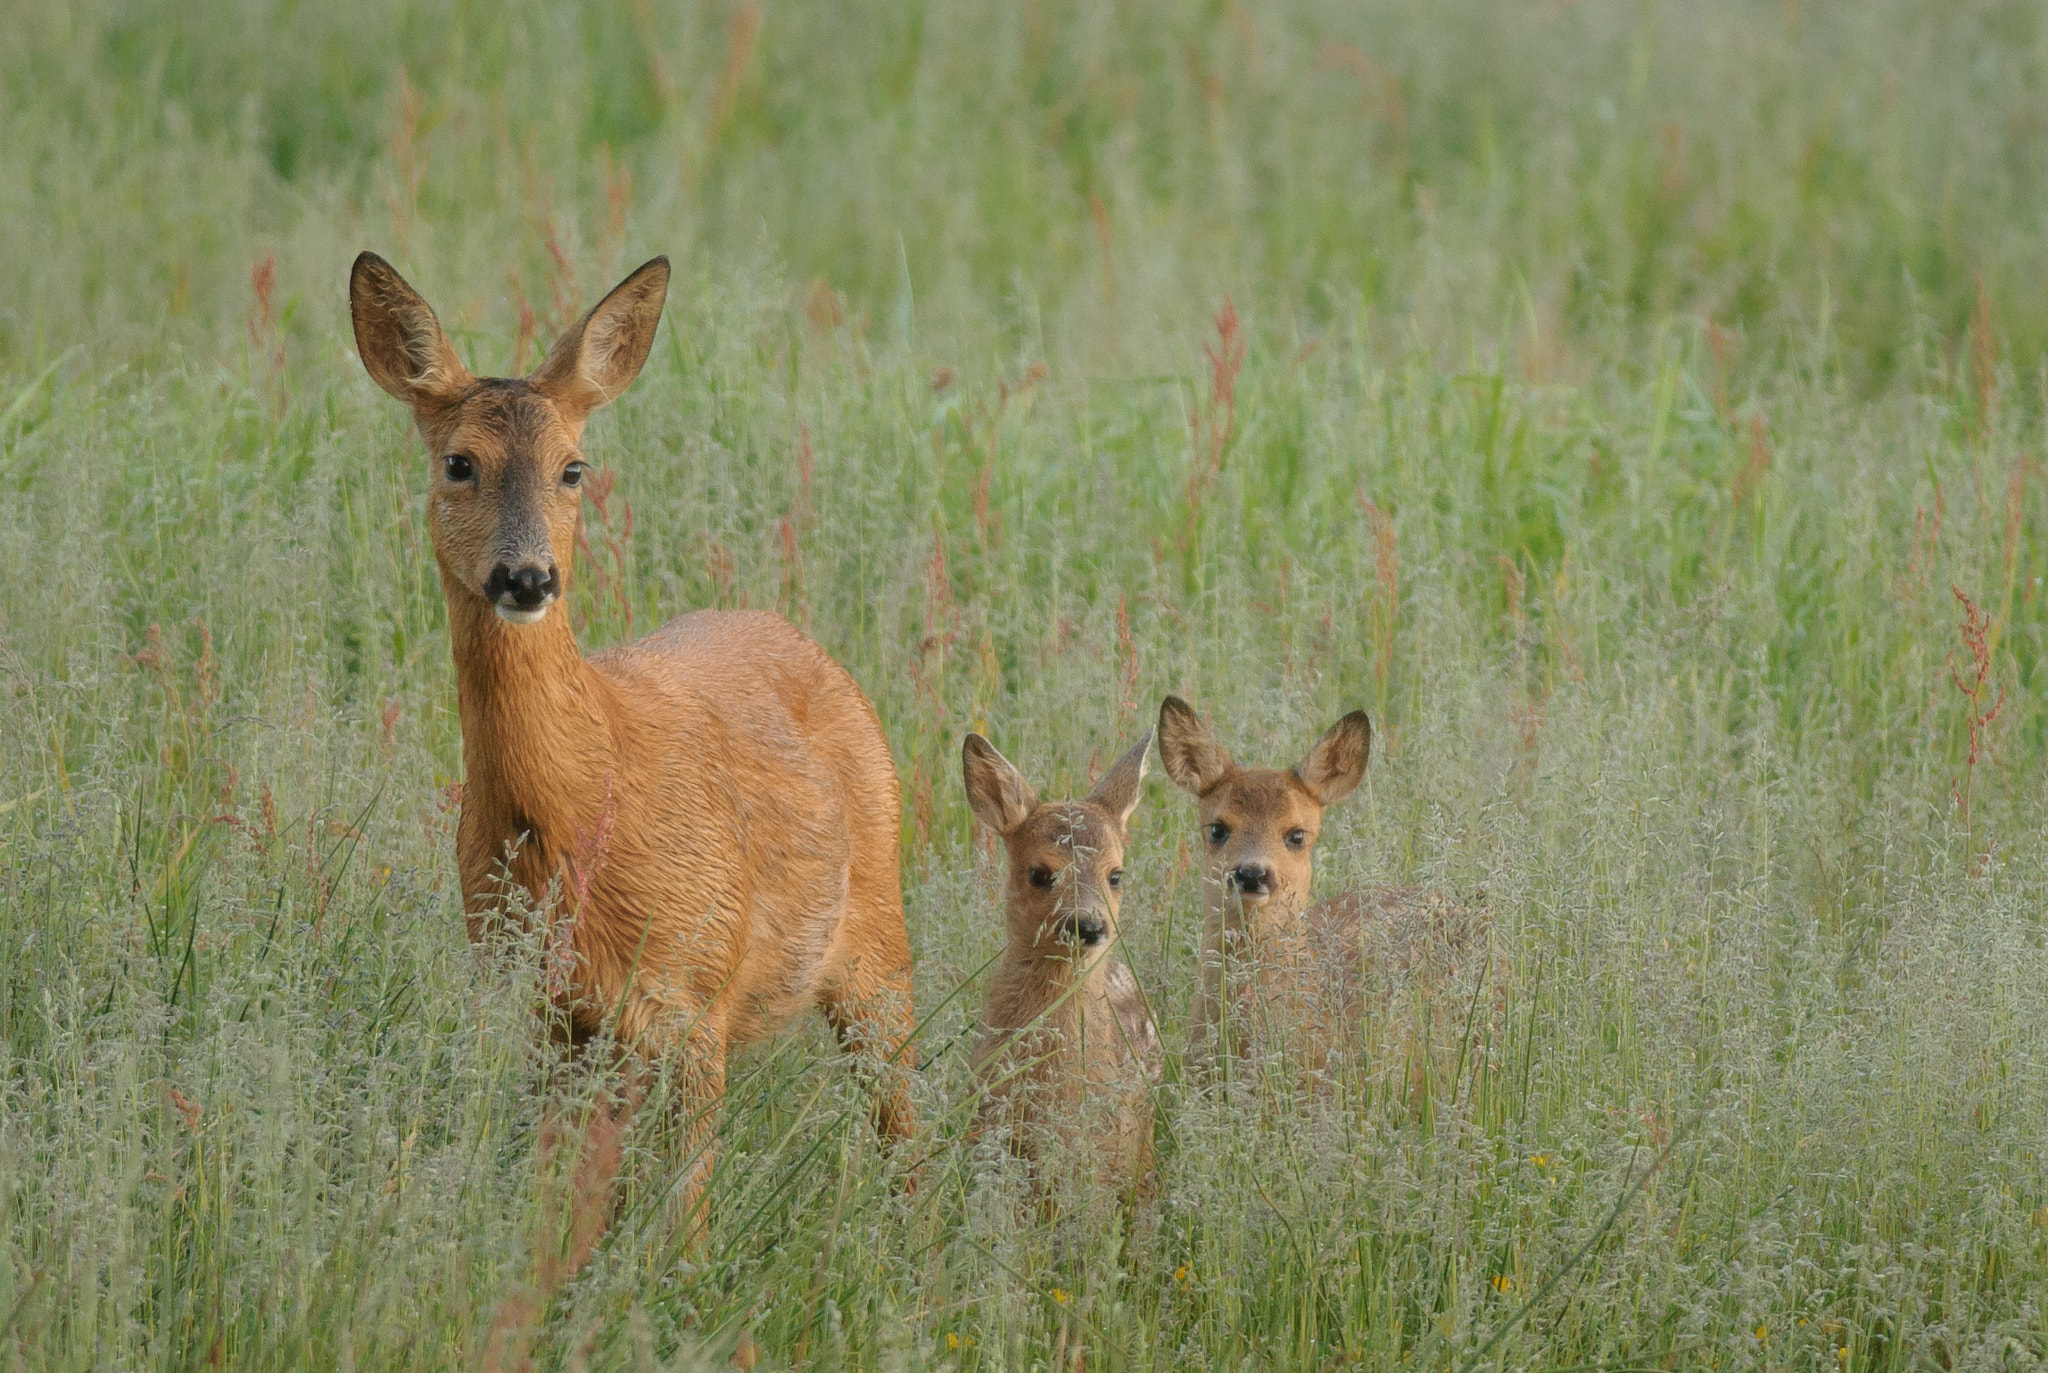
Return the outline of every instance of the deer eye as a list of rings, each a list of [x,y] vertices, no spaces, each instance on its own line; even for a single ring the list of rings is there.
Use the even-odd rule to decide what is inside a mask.
[[[1123,878],[1123,870],[1119,868],[1111,871],[1107,879],[1109,886],[1113,888],[1120,888]]]
[[[1054,877],[1052,870],[1048,867],[1040,865],[1032,867],[1029,871],[1029,881],[1034,888],[1047,889],[1053,885]]]
[[[1297,828],[1290,831],[1285,837],[1286,844],[1293,849],[1299,849],[1303,847],[1307,838],[1305,830],[1301,828]]]
[[[580,461],[572,461],[564,470],[561,479],[563,485],[574,488],[580,484],[587,470],[586,464]]]
[[[472,480],[475,474],[472,460],[467,454],[453,453],[444,458],[444,471],[448,481],[460,483]]]
[[[1221,822],[1214,822],[1208,826],[1207,834],[1209,841],[1212,845],[1220,845],[1228,839],[1231,832],[1229,826]]]

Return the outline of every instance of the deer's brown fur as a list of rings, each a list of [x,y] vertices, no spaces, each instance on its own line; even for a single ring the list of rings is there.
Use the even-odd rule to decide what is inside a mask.
[[[1082,1161],[1096,1186],[1128,1193],[1145,1186],[1152,1168],[1153,1100],[1164,1062],[1157,1031],[1134,976],[1116,954],[1121,878],[1129,817],[1139,800],[1150,731],[1079,802],[1039,801],[1021,774],[978,733],[966,736],[962,767],[972,810],[1006,844],[1008,869],[1004,890],[1006,946],[990,979],[973,1061],[983,1092],[978,1128],[1007,1126],[1011,1148],[1039,1165],[1061,1158]],[[1079,1145],[1062,1151],[1053,1142],[1063,1136]]]
[[[784,619],[765,613],[700,611],[682,616],[642,640],[583,657],[562,604],[580,521],[580,446],[587,417],[634,380],[652,345],[669,277],[666,258],[643,265],[562,337],[538,371],[523,379],[473,378],[424,302],[382,258],[363,253],[351,274],[351,304],[359,353],[373,380],[410,407],[433,462],[427,513],[448,610],[466,769],[456,849],[471,937],[483,938],[510,882],[553,908],[551,939],[568,947],[556,1007],[577,1043],[609,1026],[638,1065],[672,1064],[683,1087],[692,1165],[678,1205],[693,1212],[730,1049],[766,1036],[807,1007],[821,1006],[844,1040],[889,1058],[878,1108],[880,1128],[899,1137],[912,1126],[904,1081],[912,1010],[909,954],[899,886],[899,782],[875,712],[849,674]],[[594,1127],[592,1150],[616,1152],[617,1120]]]
[[[1200,983],[1193,1008],[1191,1057],[1199,1068],[1218,1052],[1241,1053],[1254,1043],[1287,1047],[1303,1066],[1318,1071],[1359,1038],[1367,998],[1434,1010],[1465,991],[1463,974],[1482,965],[1487,936],[1483,919],[1464,906],[1420,889],[1382,886],[1310,903],[1314,851],[1325,809],[1347,797],[1362,781],[1370,752],[1371,724],[1362,710],[1342,717],[1290,770],[1239,767],[1210,727],[1181,698],[1169,696],[1162,703],[1159,727],[1160,753],[1170,777],[1196,799],[1203,857],[1204,927]]]

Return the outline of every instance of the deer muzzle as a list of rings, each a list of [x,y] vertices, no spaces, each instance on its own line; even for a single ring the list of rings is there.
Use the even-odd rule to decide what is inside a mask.
[[[501,561],[493,569],[484,587],[484,593],[500,618],[517,625],[537,623],[560,594],[561,582],[558,568],[553,562],[544,567],[528,563],[515,568]]]

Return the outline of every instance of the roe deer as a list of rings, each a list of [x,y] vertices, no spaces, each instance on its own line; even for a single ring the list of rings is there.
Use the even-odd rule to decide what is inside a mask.
[[[888,1137],[907,1135],[911,972],[899,879],[899,784],[874,708],[845,670],[784,619],[767,613],[694,611],[634,643],[583,657],[563,602],[580,525],[585,420],[634,381],[651,350],[671,273],[666,257],[642,265],[560,337],[536,372],[519,379],[472,377],[425,302],[384,259],[365,251],[353,265],[349,297],[359,355],[372,379],[411,409],[432,461],[427,510],[454,650],[465,772],[456,850],[471,939],[484,937],[508,880],[540,902],[555,898],[549,946],[568,955],[553,994],[560,1034],[578,1046],[610,1027],[629,1073],[626,1111],[601,1113],[587,1137],[584,1169],[597,1168],[596,1195],[610,1192],[624,1120],[657,1064],[676,1070],[689,1168],[673,1202],[694,1227],[730,1048],[766,1037],[807,1007],[821,1006],[845,1045],[882,1056],[876,1123]],[[603,1221],[577,1242],[586,1252]]]
[[[1309,904],[1314,852],[1324,810],[1352,793],[1363,779],[1371,744],[1371,722],[1362,710],[1348,713],[1326,732],[1293,769],[1241,768],[1187,702],[1170,695],[1162,703],[1158,731],[1162,761],[1173,780],[1197,799],[1202,843],[1205,920],[1199,988],[1193,1009],[1191,1059],[1204,1067],[1216,1052],[1241,1053],[1252,1035],[1286,1039],[1303,1066],[1319,1072],[1357,1040],[1367,990],[1435,1022],[1441,996],[1477,995],[1460,978],[1486,969],[1484,920],[1461,904],[1412,888],[1378,887]]]
[[[1078,802],[1040,802],[1019,771],[979,733],[967,734],[963,747],[964,782],[973,813],[1004,840],[1009,861],[1005,897],[1006,946],[991,977],[973,1062],[984,1093],[976,1128],[1008,1125],[1011,1147],[1028,1161],[1046,1162],[1057,1137],[1083,1140],[1094,1184],[1130,1195],[1143,1188],[1151,1168],[1154,1093],[1164,1063],[1156,1028],[1133,975],[1115,953],[1126,826],[1139,800],[1151,731]]]

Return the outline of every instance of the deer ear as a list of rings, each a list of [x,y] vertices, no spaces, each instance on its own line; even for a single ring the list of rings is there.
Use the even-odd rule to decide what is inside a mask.
[[[546,359],[528,380],[538,390],[582,416],[616,399],[635,379],[649,356],[671,276],[667,256],[655,257],[630,275],[557,340]]]
[[[1142,787],[1153,731],[1148,729],[1138,743],[1121,756],[1096,784],[1088,799],[1114,817],[1119,828],[1124,828],[1142,797]]]
[[[367,250],[356,258],[350,277],[350,306],[358,354],[368,374],[383,389],[417,411],[449,405],[473,380],[442,330],[431,307],[383,258]]]
[[[971,809],[978,819],[1001,835],[1008,835],[1026,820],[1036,805],[1035,794],[1021,774],[987,739],[977,733],[968,733],[963,744],[963,775]]]
[[[1367,765],[1371,740],[1371,725],[1363,710],[1347,714],[1326,732],[1294,770],[1296,776],[1324,806],[1331,805],[1349,795],[1362,781]]]
[[[1198,796],[1209,790],[1231,770],[1235,763],[1211,730],[1182,698],[1169,695],[1162,702],[1157,732],[1162,760],[1168,775],[1182,788]]]

